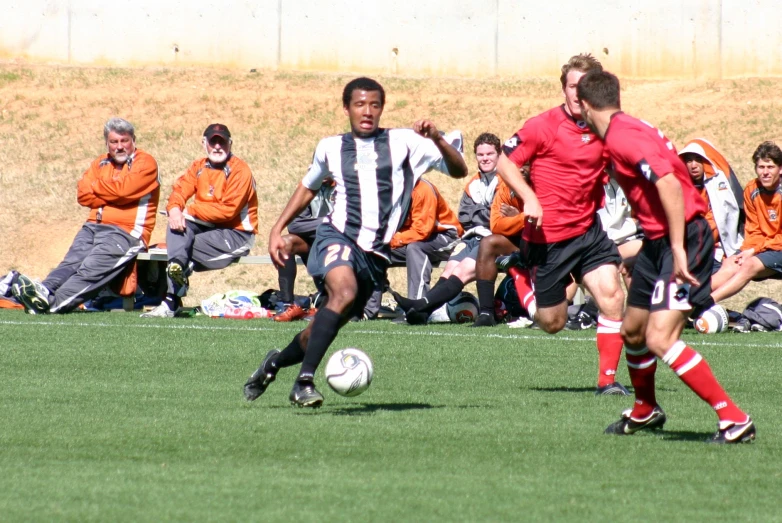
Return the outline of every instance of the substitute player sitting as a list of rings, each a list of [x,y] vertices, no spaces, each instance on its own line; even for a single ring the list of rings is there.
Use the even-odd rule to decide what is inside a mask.
[[[780,195],[780,173],[782,169],[782,149],[773,142],[764,142],[757,147],[752,157],[757,177],[749,182],[744,190],[743,201],[746,218],[744,240],[738,253],[726,259],[719,271],[712,276],[713,296],[715,303],[728,298],[739,292],[751,281],[759,281],[771,278],[782,279],[782,195]]]
[[[167,273],[167,295],[158,307],[140,317],[173,317],[189,287],[189,276],[195,271],[205,271],[225,268],[240,257],[248,254],[253,244],[258,225],[257,210],[258,205],[254,179],[250,168],[244,161],[232,154],[232,142],[230,130],[223,124],[216,123],[208,126],[203,133],[202,142],[206,156],[193,162],[186,172],[175,182],[167,204],[168,226],[166,238],[168,258]]]
[[[562,66],[560,79],[565,103],[528,120],[520,130],[506,142],[498,166],[498,173],[508,185],[524,202],[524,213],[528,221],[522,235],[527,247],[527,261],[531,265],[537,308],[536,320],[542,329],[552,334],[563,329],[568,319],[566,289],[575,276],[576,282],[582,282],[595,299],[599,310],[597,336],[599,363],[597,394],[628,394],[625,388],[614,380],[623,345],[619,331],[624,303],[618,269],[621,258],[615,244],[609,239],[596,218],[597,209],[603,201],[603,178],[606,165],[602,144],[581,119],[581,110],[576,97],[576,86],[580,78],[590,70],[603,70],[601,65],[592,55],[576,55]],[[531,186],[524,181],[519,169],[527,162],[531,163]]]
[[[610,73],[596,70],[588,72],[580,81],[576,90],[584,119],[604,142],[618,181],[628,198],[644,231],[645,239],[636,263],[622,329],[628,368],[635,391],[634,406],[623,413],[620,420],[608,426],[605,433],[620,435],[662,428],[667,418],[656,399],[655,376],[658,357],[670,366],[680,379],[715,411],[719,419],[718,428],[711,441],[715,443],[739,443],[754,439],[756,430],[751,418],[734,403],[717,381],[704,358],[679,338],[692,307],[707,307],[711,304],[710,285],[714,246],[710,227],[704,217],[706,206],[697,193],[684,166],[671,143],[651,125],[621,112],[619,79]]]
[[[160,190],[157,164],[152,156],[136,147],[134,126],[122,118],[112,118],[104,125],[104,136],[107,152],[93,161],[77,185],[77,201],[90,210],[88,219],[77,234],[65,258],[42,282],[35,281],[21,274],[11,291],[29,313],[65,313],[98,294],[104,286],[123,273],[139,252],[146,250],[155,222]]]
[[[310,168],[271,230],[269,242],[269,252],[276,265],[285,263],[284,245],[281,234],[286,225],[307,206],[326,179],[336,181],[334,210],[326,222],[318,228],[307,268],[327,297],[326,305],[319,308],[312,321],[281,351],[273,349],[267,353],[261,364],[244,385],[244,396],[249,401],[257,399],[275,379],[280,368],[302,364],[289,396],[292,404],[302,407],[319,407],[324,399],[313,383],[315,372],[341,327],[352,317],[362,314],[367,301],[375,290],[381,290],[385,282],[390,250],[389,243],[403,221],[403,212],[409,205],[414,185],[425,172],[433,168],[458,179],[468,175],[462,155],[441,136],[433,122],[426,120],[415,121],[412,129],[385,129],[378,126],[385,103],[385,92],[377,81],[362,77],[350,81],[343,90],[343,111],[350,121],[351,132],[322,139],[317,145]]]
[[[402,297],[397,293],[393,293],[394,298],[404,311],[408,324],[425,324],[431,313],[460,294],[464,287],[475,279],[476,263],[479,245],[483,238],[490,235],[490,218],[491,206],[499,179],[496,176],[496,166],[500,151],[501,142],[495,134],[483,133],[473,142],[479,171],[467,183],[461,197],[458,214],[459,222],[465,231],[459,243],[455,246],[437,283],[423,297],[416,299]]]

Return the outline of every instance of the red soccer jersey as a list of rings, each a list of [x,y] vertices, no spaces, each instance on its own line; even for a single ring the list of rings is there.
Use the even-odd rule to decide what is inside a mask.
[[[706,206],[692,182],[686,167],[677,154],[674,146],[660,131],[649,124],[618,111],[612,117],[604,139],[607,152],[613,164],[617,181],[622,188],[647,238],[657,239],[668,235],[668,222],[657,190],[654,185],[660,177],[673,173],[681,184],[685,210],[685,222],[689,222],[697,216],[706,214]]]
[[[540,229],[525,227],[522,235],[525,240],[537,243],[551,243],[574,238],[586,232],[594,222],[597,209],[602,205],[604,194],[601,179],[607,163],[602,142],[582,123],[566,113],[563,106],[559,106],[528,120],[521,129],[504,144],[504,151],[507,157],[520,167],[527,162],[531,163],[530,179],[532,187],[543,209],[543,223]]]

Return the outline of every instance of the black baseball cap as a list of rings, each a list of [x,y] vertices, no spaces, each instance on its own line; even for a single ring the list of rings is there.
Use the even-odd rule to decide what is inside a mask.
[[[215,136],[219,136],[226,140],[230,140],[231,136],[229,129],[224,125],[219,123],[215,123],[208,126],[202,135],[208,139],[206,140],[212,140]]]

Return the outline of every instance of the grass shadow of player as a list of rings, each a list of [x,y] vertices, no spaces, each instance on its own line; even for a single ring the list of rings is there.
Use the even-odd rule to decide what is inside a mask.
[[[559,387],[530,387],[525,390],[528,390],[538,392],[557,392],[574,393],[595,392],[595,387],[576,387],[563,386]],[[675,389],[662,388],[658,387],[655,391],[675,391]],[[635,390],[628,385],[628,389],[631,393]]]
[[[702,443],[708,442],[713,437],[713,432],[708,433],[691,431],[676,431],[662,430],[655,433],[661,439],[671,441],[686,441]]]
[[[437,409],[444,408],[444,405],[434,405],[423,403],[361,403],[356,404],[334,407],[327,413],[340,416],[370,415],[379,412],[399,412],[420,410]]]

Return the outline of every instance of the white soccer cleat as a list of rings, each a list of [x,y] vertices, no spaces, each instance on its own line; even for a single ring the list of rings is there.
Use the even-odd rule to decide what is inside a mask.
[[[175,317],[176,311],[172,311],[168,306],[166,302],[161,302],[158,306],[147,312],[140,315],[141,318],[171,318]]]

